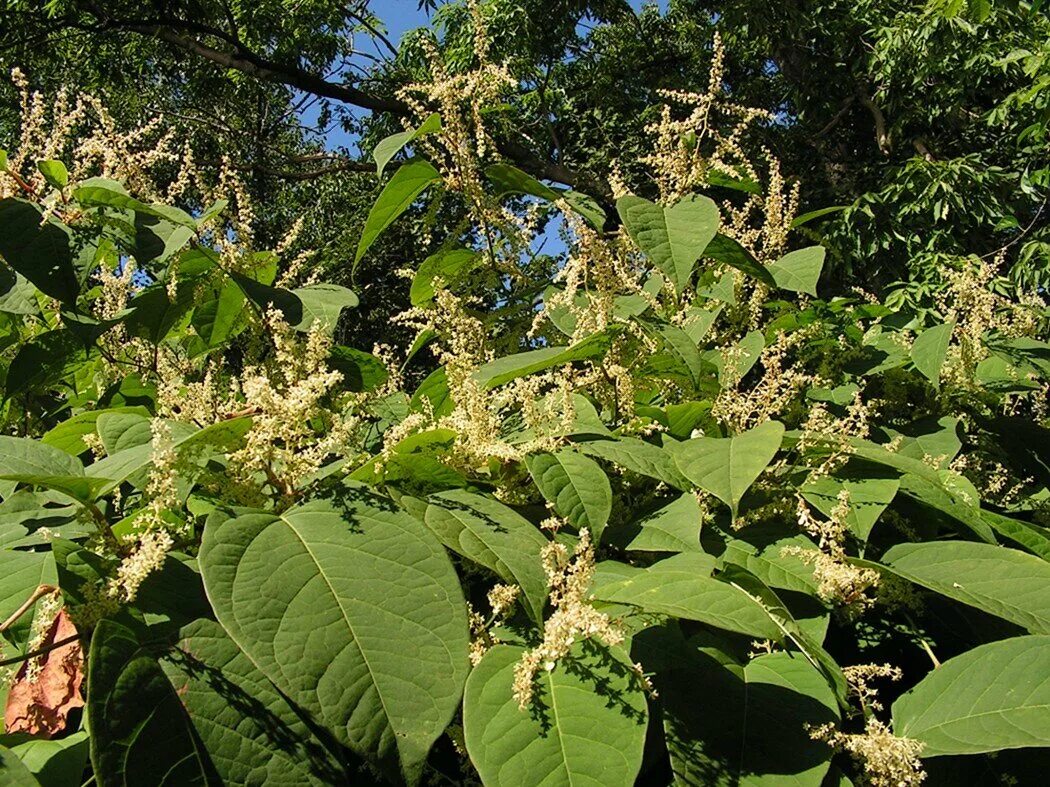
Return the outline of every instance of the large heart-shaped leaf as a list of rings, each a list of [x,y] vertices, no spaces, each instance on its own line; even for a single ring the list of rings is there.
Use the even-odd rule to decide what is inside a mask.
[[[697,486],[726,503],[736,518],[739,504],[745,492],[769,464],[779,448],[785,430],[783,424],[776,421],[768,421],[752,429],[728,438],[700,437],[672,445],[672,451],[675,461],[682,474]]]
[[[670,279],[678,293],[682,292],[691,279],[694,266],[716,234],[720,223],[720,215],[717,205],[710,198],[697,195],[687,196],[672,206],[666,207],[634,195],[627,195],[617,200],[617,210],[629,235],[659,270]]]
[[[554,507],[555,511],[578,529],[589,528],[595,540],[599,540],[612,511],[612,491],[608,477],[597,462],[575,451],[563,450],[555,453],[534,454],[526,458],[526,462],[529,472],[546,500]]]
[[[819,787],[830,765],[831,750],[809,736],[806,726],[838,721],[835,698],[821,674],[802,656],[781,651],[761,656],[742,665],[708,649],[686,641],[673,625],[650,629],[635,638],[634,656],[652,672],[663,710],[663,725],[676,783],[686,785],[741,785],[775,787],[786,785]],[[711,707],[711,699],[717,697],[717,712]]]
[[[1013,748],[1050,746],[1050,636],[1023,636],[981,645],[947,661],[894,703],[892,709],[894,730],[897,735],[917,739],[925,745],[922,755],[972,754]]]
[[[1050,563],[1031,554],[995,545],[958,541],[898,544],[886,552],[881,561],[893,572],[924,587],[1022,626],[1035,634],[1050,634]]]
[[[110,620],[102,620],[93,633],[89,657],[87,717],[91,732],[91,759],[95,778],[100,787],[136,784],[180,785],[222,785],[221,780],[172,687],[154,656],[142,647],[130,630]]]
[[[379,497],[350,486],[336,499],[315,501],[277,515],[259,512],[207,523],[199,557],[207,593],[220,623],[244,652],[282,692],[313,715],[341,741],[388,772],[402,771],[411,782],[417,777],[431,745],[448,724],[458,704],[467,670],[468,633],[465,604],[456,574],[442,546],[424,525]]]
[[[515,787],[540,784],[550,787],[580,785],[632,785],[641,765],[647,722],[647,703],[629,659],[621,651],[579,642],[551,671],[543,670],[537,676],[536,695],[528,709],[521,709],[512,694],[515,666],[525,652],[523,648],[501,645],[490,650],[470,674],[464,699],[464,735],[469,755],[486,787]]]
[[[177,645],[161,655],[160,665],[173,687],[223,783],[229,785],[265,784],[287,786],[342,783],[347,777],[333,756],[322,747],[292,706],[237,647],[220,626],[212,620],[198,620],[182,628]]]

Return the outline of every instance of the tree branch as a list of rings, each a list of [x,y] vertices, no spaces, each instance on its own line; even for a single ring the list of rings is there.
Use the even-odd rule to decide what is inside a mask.
[[[877,106],[862,86],[858,84],[856,92],[857,98],[863,107],[868,110],[874,119],[876,142],[881,152],[885,155],[889,155],[892,150],[892,143],[887,128],[885,116],[881,109]]]

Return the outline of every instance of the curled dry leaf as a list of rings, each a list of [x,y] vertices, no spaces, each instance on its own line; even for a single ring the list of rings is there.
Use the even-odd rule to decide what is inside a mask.
[[[83,654],[79,640],[74,640],[23,663],[10,688],[5,713],[5,727],[7,733],[22,732],[49,738],[65,729],[70,711],[84,705],[80,690],[83,679]],[[52,623],[40,647],[45,648],[79,634],[64,607]]]

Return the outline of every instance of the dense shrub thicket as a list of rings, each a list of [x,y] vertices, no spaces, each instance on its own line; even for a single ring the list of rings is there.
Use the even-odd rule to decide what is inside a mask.
[[[127,129],[91,96],[35,94],[19,72],[20,131],[0,156],[0,623],[6,706],[0,781],[16,785],[342,784],[347,783],[900,785],[1038,781],[1050,742],[1050,347],[1044,290],[1002,268],[1007,250],[942,256],[883,300],[854,284],[827,293],[820,228],[840,215],[841,205],[799,213],[801,188],[752,132],[779,118],[725,94],[723,42],[716,34],[707,91],[664,91],[638,150],[613,163],[599,195],[531,175],[505,154],[497,115],[517,82],[493,50],[479,6],[471,5],[471,58],[451,63],[437,46],[421,45],[419,77],[397,91],[412,119],[373,151],[382,184],[338,284],[322,280],[294,227],[274,245],[259,238],[257,199],[229,159],[207,166],[162,121]],[[368,291],[370,253],[393,227],[410,228],[421,252],[399,272],[405,308],[368,348],[343,343]],[[549,257],[536,248],[557,231],[567,252]]]

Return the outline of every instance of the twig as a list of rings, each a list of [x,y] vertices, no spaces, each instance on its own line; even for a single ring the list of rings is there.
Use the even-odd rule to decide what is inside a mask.
[[[80,638],[80,634],[75,634],[68,637],[46,646],[22,655],[8,659],[0,660],[0,667],[14,665],[45,654],[76,641]]]
[[[26,601],[21,605],[5,620],[0,625],[0,632],[7,630],[41,598],[46,595],[56,592],[58,588],[51,585],[39,585]]]

